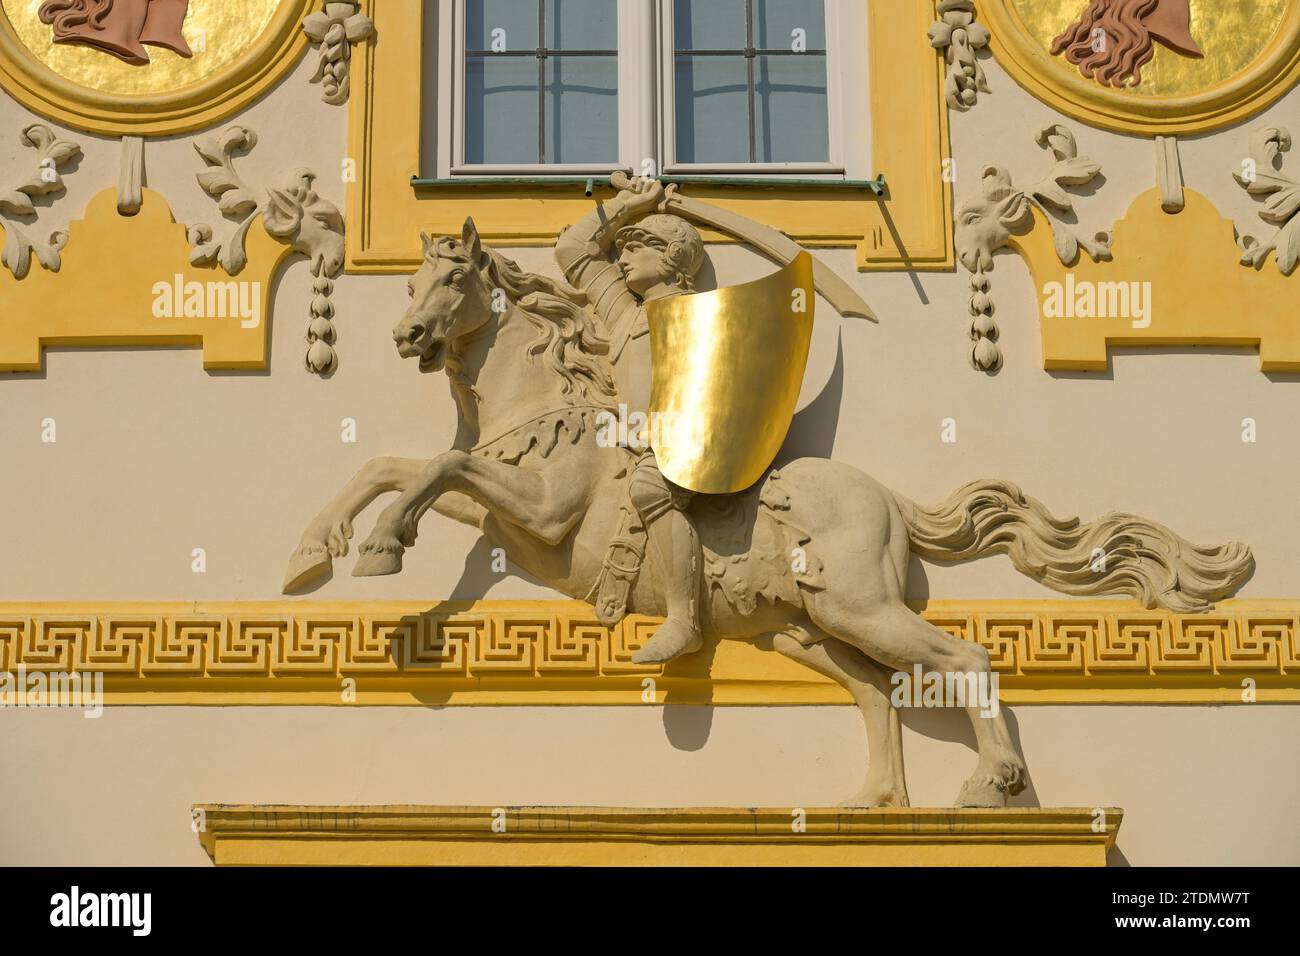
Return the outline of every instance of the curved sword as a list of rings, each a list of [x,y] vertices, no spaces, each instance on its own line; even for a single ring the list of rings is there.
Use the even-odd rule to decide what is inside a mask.
[[[678,195],[676,184],[669,184],[659,211],[674,213],[705,226],[724,232],[750,244],[782,266],[788,265],[804,250],[798,243],[778,230],[712,204]],[[843,316],[856,316],[878,323],[878,318],[856,290],[828,266],[813,255],[814,289]],[[628,188],[632,181],[624,171],[615,171],[610,178],[611,186],[620,190]]]

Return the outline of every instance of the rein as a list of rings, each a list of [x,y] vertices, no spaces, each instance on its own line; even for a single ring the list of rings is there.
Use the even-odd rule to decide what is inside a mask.
[[[481,442],[468,450],[470,454],[481,452],[535,423],[553,415],[560,415],[575,411],[609,411],[607,407],[596,405],[567,405],[540,413],[519,423],[511,425],[487,441]]]

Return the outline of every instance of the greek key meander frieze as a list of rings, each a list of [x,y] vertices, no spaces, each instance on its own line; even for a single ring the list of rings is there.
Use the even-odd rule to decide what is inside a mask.
[[[633,615],[611,628],[599,623],[589,607],[573,602],[488,602],[443,605],[375,603],[349,605],[279,604],[0,605],[0,672],[99,672],[104,675],[107,703],[202,703],[206,695],[248,694],[258,703],[343,703],[337,686],[348,677],[356,681],[356,703],[420,703],[443,691],[446,703],[569,703],[710,702],[718,704],[850,703],[847,694],[815,672],[739,642],[724,641],[713,651],[671,666],[634,664],[631,657],[655,630],[659,619]],[[1243,680],[1256,681],[1260,701],[1300,701],[1300,601],[1226,601],[1214,612],[1194,615],[1151,610],[1123,601],[930,602],[919,613],[940,630],[987,648],[1007,703],[1078,702],[1192,703],[1241,701]],[[654,680],[647,698],[645,679]]]

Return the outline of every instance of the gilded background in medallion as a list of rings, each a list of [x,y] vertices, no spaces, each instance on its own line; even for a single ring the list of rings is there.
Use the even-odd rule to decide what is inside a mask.
[[[1141,69],[1141,83],[1129,91],[1146,97],[1191,95],[1208,89],[1239,73],[1262,53],[1276,32],[1289,0],[1191,0],[1191,33],[1206,54],[1204,60],[1185,57],[1156,42],[1154,58]],[[1087,7],[1087,0],[1012,0],[1016,11],[1033,37],[1049,52],[1054,38],[1078,18]],[[1077,69],[1059,56],[1061,67],[1078,75]]]
[[[101,92],[123,94],[167,93],[202,81],[241,57],[264,31],[282,0],[191,0],[183,32],[195,55],[189,60],[161,47],[149,46],[150,64],[130,65],[112,55],[81,44],[54,43],[52,27],[38,19],[39,0],[0,0],[0,6],[22,43],[45,65],[68,80]]]

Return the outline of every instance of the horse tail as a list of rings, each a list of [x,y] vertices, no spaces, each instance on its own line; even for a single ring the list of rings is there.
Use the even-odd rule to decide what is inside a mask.
[[[1183,613],[1206,610],[1235,592],[1254,571],[1254,558],[1248,546],[1235,542],[1213,547],[1195,546],[1164,526],[1139,516],[1113,512],[1092,523],[1054,517],[1040,502],[1027,496],[1015,485],[1001,480],[980,480],[964,485],[934,508],[923,507],[898,494],[893,495],[905,521],[913,552],[937,561],[954,561],[1006,553],[1017,570],[1055,590],[1072,595],[1124,594],[1135,598],[1148,608],[1160,607]]]

